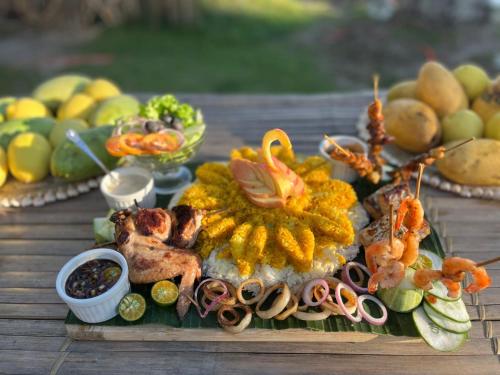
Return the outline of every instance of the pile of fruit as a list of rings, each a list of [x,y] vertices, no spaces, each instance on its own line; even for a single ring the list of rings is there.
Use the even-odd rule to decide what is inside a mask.
[[[454,182],[470,185],[500,185],[500,176],[494,172],[500,170],[500,75],[492,81],[486,72],[478,66],[470,64],[462,65],[451,71],[438,62],[427,62],[420,69],[417,79],[398,83],[389,90],[387,100],[388,102],[383,111],[387,132],[395,137],[395,144],[403,150],[414,153],[422,153],[440,144],[451,147],[466,139],[475,137],[476,141],[467,144],[453,152],[447,153],[444,158],[436,162],[436,166],[442,175]]]
[[[24,183],[34,183],[42,180],[50,174],[72,181],[82,180],[99,174],[100,170],[91,160],[66,139],[65,134],[68,129],[74,129],[104,163],[110,168],[114,167],[118,159],[108,154],[104,146],[116,123],[121,117],[138,115],[141,104],[133,97],[122,94],[117,85],[106,79],[92,79],[79,75],[62,75],[44,82],[33,90],[31,97],[18,98],[10,97],[0,98],[0,186],[4,185],[9,172],[17,180]]]

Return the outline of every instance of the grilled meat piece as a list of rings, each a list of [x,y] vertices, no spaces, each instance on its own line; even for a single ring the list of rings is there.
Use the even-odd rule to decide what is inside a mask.
[[[167,212],[161,209],[140,209],[136,214],[129,211],[121,211],[114,214],[111,219],[115,224],[115,236],[118,249],[126,258],[129,269],[129,278],[131,282],[141,284],[149,283],[181,276],[181,281],[179,287],[179,298],[177,304],[177,313],[181,319],[185,316],[191,303],[190,298],[193,294],[193,287],[195,280],[201,278],[201,258],[190,250],[182,249],[166,245],[162,240],[170,232],[171,220]]]
[[[201,229],[203,215],[201,210],[195,209],[187,205],[180,205],[172,208],[173,218],[173,232],[169,244],[176,247],[188,249],[193,246]]]
[[[411,195],[410,189],[408,183],[402,183],[400,184],[389,184],[382,187],[363,200],[363,205],[370,215],[375,219],[377,219],[389,213],[391,202],[394,207],[398,207],[403,199]]]
[[[370,244],[389,238],[389,234],[390,224],[389,215],[384,215],[378,219],[369,224],[369,225],[359,232],[359,240],[366,249]],[[425,219],[421,229],[417,232],[419,240],[420,241],[426,237],[430,234],[430,227],[428,222]],[[397,238],[402,239],[404,234],[408,231],[406,227],[403,224],[400,229],[394,232],[394,236]],[[396,214],[394,214],[394,219],[395,221]]]

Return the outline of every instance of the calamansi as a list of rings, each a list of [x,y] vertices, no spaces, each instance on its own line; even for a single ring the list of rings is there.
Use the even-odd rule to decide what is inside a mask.
[[[155,303],[161,306],[167,306],[171,305],[176,302],[179,294],[179,291],[176,285],[172,282],[167,280],[162,280],[164,281],[159,281],[154,284],[151,290],[151,296]]]

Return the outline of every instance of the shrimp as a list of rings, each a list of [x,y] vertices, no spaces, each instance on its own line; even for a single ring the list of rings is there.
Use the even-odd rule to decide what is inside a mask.
[[[403,241],[405,245],[405,249],[400,261],[406,266],[411,266],[417,260],[419,252],[419,236],[418,231],[424,226],[424,210],[419,199],[410,197],[406,197],[401,203],[398,209],[395,227],[398,231],[403,223],[408,230],[403,237]]]
[[[395,227],[398,231],[404,222],[405,227],[410,231],[416,231],[420,229],[423,225],[424,221],[424,210],[422,205],[419,199],[410,197],[406,197],[401,203],[397,211],[397,215]]]
[[[490,286],[492,281],[484,267],[477,267],[475,262],[469,259],[457,257],[446,258],[443,262],[442,270],[421,269],[416,271],[413,280],[416,286],[425,290],[432,289],[432,282],[439,280],[448,288],[448,297],[458,297],[460,292],[460,283],[465,277],[465,273],[468,272],[473,276],[473,282],[463,289],[469,293],[475,293]]]
[[[368,292],[372,294],[376,292],[379,285],[383,288],[389,288],[397,286],[403,280],[405,273],[405,266],[399,261],[394,260],[389,262],[386,266],[379,267],[376,273],[372,274],[368,282]]]
[[[419,240],[419,236],[416,231],[409,231],[404,234],[403,238],[404,246],[404,251],[400,259],[401,262],[406,266],[410,266],[415,263],[418,257],[419,253],[419,246],[420,242]]]
[[[365,259],[367,266],[372,273],[376,272],[378,266],[386,266],[390,261],[395,260],[399,260],[403,254],[404,249],[404,245],[402,241],[396,238],[393,238],[392,247],[389,239],[378,241],[368,246],[365,251]]]
[[[449,258],[446,258],[443,262],[442,270],[444,277],[458,283],[463,280],[466,272],[470,273],[473,279],[473,282],[463,289],[469,293],[475,293],[490,286],[492,281],[484,267],[477,267],[475,262],[466,258],[453,257]]]

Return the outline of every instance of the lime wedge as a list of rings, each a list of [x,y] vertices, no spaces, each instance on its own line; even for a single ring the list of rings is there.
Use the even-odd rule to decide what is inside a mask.
[[[161,306],[167,306],[171,305],[176,302],[178,297],[179,293],[178,287],[172,282],[167,280],[162,280],[164,281],[159,281],[154,284],[151,290],[151,296],[155,303]]]
[[[125,320],[130,322],[135,321],[139,319],[144,315],[146,308],[146,302],[143,296],[139,294],[135,293],[129,293],[123,297],[118,306],[118,312],[121,317]]]

